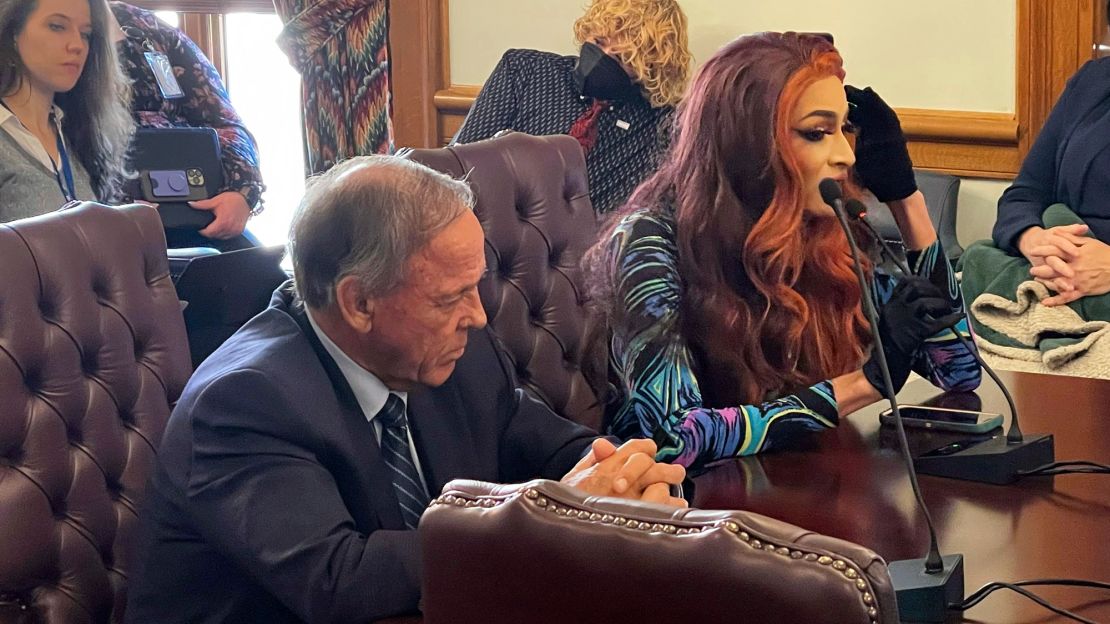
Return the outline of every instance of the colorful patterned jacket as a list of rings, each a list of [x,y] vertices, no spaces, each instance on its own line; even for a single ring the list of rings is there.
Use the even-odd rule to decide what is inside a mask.
[[[136,122],[143,127],[210,127],[216,130],[220,140],[224,174],[224,190],[243,191],[251,208],[256,206],[263,189],[256,142],[230,103],[229,95],[217,71],[196,45],[180,31],[159,20],[152,12],[121,2],[112,1],[109,6],[127,37],[118,46],[121,66],[132,86],[132,108]],[[147,50],[164,53],[168,57],[184,96],[173,99],[164,99],[144,55]]]
[[[715,460],[757,453],[785,446],[802,431],[827,429],[838,425],[838,406],[831,382],[827,379],[802,390],[758,404],[713,409],[704,406],[694,370],[693,357],[681,333],[679,319],[683,283],[679,273],[674,218],[643,209],[623,218],[610,238],[609,256],[620,313],[613,331],[610,354],[611,374],[622,395],[610,420],[610,433],[624,439],[639,437],[653,438],[659,446],[658,459],[697,468]],[[944,390],[971,390],[980,382],[980,367],[949,329],[928,340],[914,360],[913,369]],[[954,312],[964,309],[958,285],[938,241],[922,251],[910,252],[907,259],[914,273],[926,277],[948,294]],[[897,280],[892,276],[876,271],[871,282],[878,310],[889,300]],[[963,335],[969,336],[966,318],[957,326]]]

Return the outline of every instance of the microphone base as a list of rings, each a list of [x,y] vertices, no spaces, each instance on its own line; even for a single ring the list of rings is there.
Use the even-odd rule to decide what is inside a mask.
[[[963,557],[960,553],[942,556],[944,566],[942,571],[935,574],[925,573],[925,558],[889,562],[888,569],[896,594],[899,611],[899,620],[903,622],[945,622],[948,614],[948,605],[961,603],[964,599],[964,576]]]
[[[955,443],[918,456],[914,462],[917,473],[922,474],[1003,485],[1014,482],[1020,477],[1019,472],[1031,470],[1054,462],[1054,436],[1050,434],[1025,434],[1023,442],[1009,444],[1004,434],[1000,433],[993,437],[980,441],[972,440]]]

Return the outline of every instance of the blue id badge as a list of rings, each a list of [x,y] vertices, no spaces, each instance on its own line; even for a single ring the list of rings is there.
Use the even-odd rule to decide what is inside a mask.
[[[162,95],[164,99],[174,99],[182,97],[184,94],[174,74],[173,68],[168,58],[164,53],[152,51],[145,51],[144,56],[154,75]]]

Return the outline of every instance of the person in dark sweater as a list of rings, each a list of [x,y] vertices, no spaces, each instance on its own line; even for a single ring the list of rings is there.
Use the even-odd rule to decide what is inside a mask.
[[[1057,293],[1041,301],[1050,306],[1069,304],[1085,297],[1110,293],[1110,57],[1087,62],[1071,79],[1053,109],[1024,162],[1016,179],[999,200],[997,220],[993,230],[993,241],[998,248],[1011,255],[1021,255],[1032,265],[1030,275]],[[1064,204],[1070,211],[1070,217],[1045,222],[1046,209],[1055,204]],[[1060,215],[1056,209],[1049,215]]]
[[[39,215],[55,210],[73,199],[111,201],[118,193],[124,170],[124,156],[133,128],[125,100],[126,89],[111,39],[111,21],[105,0],[0,0],[0,121],[0,222]]]
[[[578,58],[540,51],[515,49],[507,51],[485,84],[454,140],[461,144],[490,138],[504,129],[536,135],[570,134],[579,140],[585,153],[592,204],[598,213],[606,213],[622,205],[634,188],[653,171],[668,142],[674,106],[681,98],[690,74],[691,55],[688,50],[686,17],[675,0],[594,0],[574,26],[576,41],[582,46]]]

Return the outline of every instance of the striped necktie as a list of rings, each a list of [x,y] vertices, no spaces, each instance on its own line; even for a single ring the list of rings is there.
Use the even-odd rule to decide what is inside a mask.
[[[390,393],[386,403],[376,417],[382,426],[381,445],[382,458],[390,470],[392,481],[400,506],[402,517],[407,528],[415,529],[423,512],[429,503],[429,498],[415,465],[412,450],[410,446],[404,402],[394,394]]]

